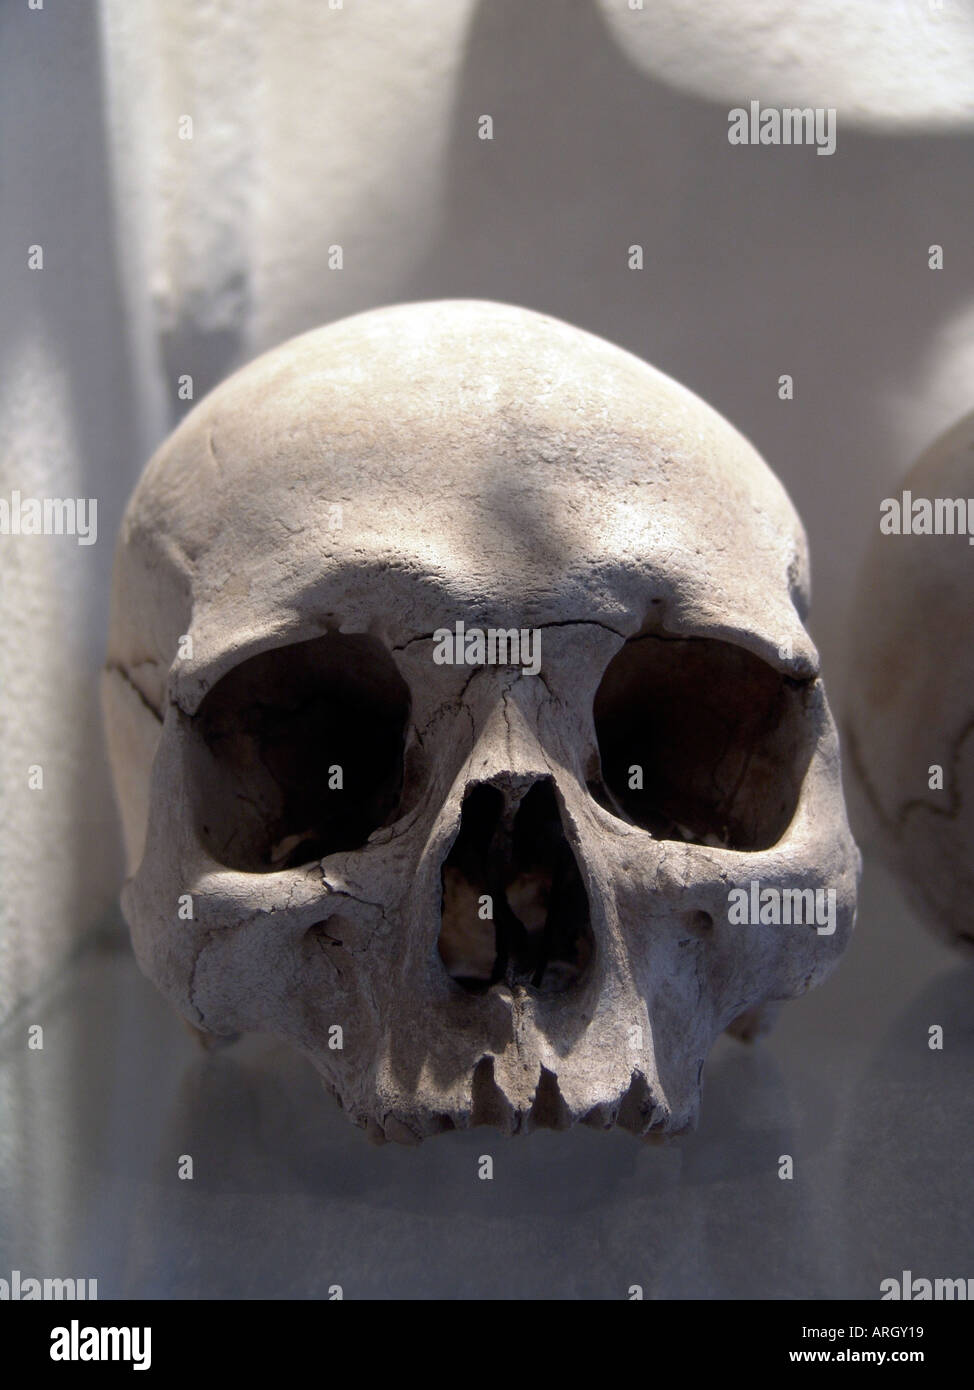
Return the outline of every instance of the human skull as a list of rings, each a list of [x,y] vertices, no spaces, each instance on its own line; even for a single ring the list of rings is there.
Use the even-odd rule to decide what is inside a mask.
[[[122,899],[139,963],[192,1025],[219,1038],[257,1029],[287,1040],[309,1057],[351,1118],[376,1137],[407,1141],[488,1122],[509,1133],[582,1122],[657,1137],[694,1125],[705,1058],[719,1032],[758,1033],[778,1001],[799,995],[830,972],[851,932],[859,861],[845,818],[836,736],[804,619],[808,587],[804,532],[782,488],[747,442],[694,395],[618,347],[541,314],[491,303],[446,301],[373,310],[296,338],[239,371],[193,410],[152,459],[126,513],[117,554],[104,706],[130,864]],[[728,920],[731,890],[835,890],[832,928]]]
[[[974,419],[972,412],[932,443],[884,507],[874,539],[859,583],[855,607],[854,646],[857,659],[848,701],[847,736],[855,776],[853,805],[864,831],[902,885],[910,902],[935,934],[968,954],[974,952],[974,705],[971,672],[974,643],[974,608],[971,603],[974,530]]]

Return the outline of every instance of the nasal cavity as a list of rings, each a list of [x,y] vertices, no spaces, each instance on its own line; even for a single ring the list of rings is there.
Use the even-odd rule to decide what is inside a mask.
[[[548,779],[533,784],[515,808],[498,787],[481,783],[468,791],[463,803],[459,831],[442,868],[442,914],[438,948],[446,970],[464,989],[480,993],[501,982],[542,994],[563,993],[580,981],[595,952],[587,897],[579,867],[565,835],[553,786]]]

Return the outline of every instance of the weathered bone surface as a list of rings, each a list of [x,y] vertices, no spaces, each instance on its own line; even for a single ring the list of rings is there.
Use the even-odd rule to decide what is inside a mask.
[[[900,533],[876,533],[856,595],[854,639],[856,662],[848,700],[847,738],[854,774],[854,804],[865,829],[902,885],[914,907],[935,933],[966,952],[974,951],[974,684],[971,677],[974,648],[974,553],[967,530],[974,525],[974,419],[973,412],[931,444],[893,496],[899,510],[885,512]],[[903,534],[903,492],[909,492],[909,534]],[[963,501],[965,519],[961,521],[957,501]]]
[[[511,1132],[583,1122],[657,1137],[694,1124],[706,1054],[720,1031],[759,1033],[781,1000],[801,994],[833,968],[852,928],[859,858],[846,823],[835,732],[806,629],[807,571],[804,532],[782,488],[748,443],[699,399],[618,347],[533,312],[486,302],[437,302],[372,311],[297,338],[246,367],[199,404],[152,459],[127,511],[117,555],[105,707],[131,870],[122,898],[139,962],[187,1020],[208,1036],[266,1030],[305,1052],[352,1119],[376,1136],[406,1141],[486,1122]],[[835,891],[835,930],[730,922],[728,892],[752,886]],[[444,663],[459,622],[475,664]]]

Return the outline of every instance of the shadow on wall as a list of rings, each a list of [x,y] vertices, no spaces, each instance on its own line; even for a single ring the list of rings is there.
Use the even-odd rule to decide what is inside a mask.
[[[830,670],[841,674],[850,585],[890,479],[902,472],[926,431],[947,423],[970,402],[941,401],[925,377],[942,338],[974,285],[974,247],[967,232],[974,136],[866,134],[837,118],[837,152],[821,158],[812,147],[736,147],[727,143],[728,106],[687,97],[642,74],[627,60],[594,5],[491,0],[476,11],[455,91],[442,211],[425,260],[401,288],[404,300],[457,295],[505,300],[546,311],[617,342],[697,391],[750,437],[785,483],[809,529],[816,589],[812,620]],[[794,401],[778,400],[778,377],[787,372],[795,381]],[[903,429],[902,399],[916,400],[914,435]],[[928,269],[928,246],[944,245],[945,270]],[[644,270],[628,269],[629,247],[643,246]],[[482,115],[493,117],[493,140],[477,138]]]

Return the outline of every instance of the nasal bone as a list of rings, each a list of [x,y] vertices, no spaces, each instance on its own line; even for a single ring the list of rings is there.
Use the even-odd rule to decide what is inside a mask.
[[[463,774],[466,786],[485,784],[496,786],[505,793],[505,801],[509,801],[512,793],[517,793],[515,805],[533,784],[552,775],[552,768],[545,756],[537,729],[537,720],[532,697],[521,697],[518,687],[526,682],[518,682],[510,689],[505,689],[490,710],[477,731],[473,748]]]

